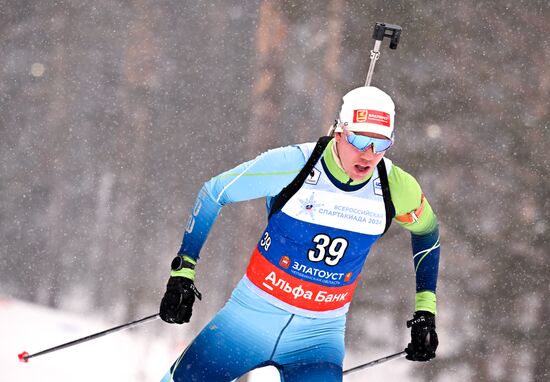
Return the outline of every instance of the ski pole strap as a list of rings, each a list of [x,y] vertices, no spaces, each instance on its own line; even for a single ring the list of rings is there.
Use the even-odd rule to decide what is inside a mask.
[[[280,210],[300,188],[313,169],[315,165],[321,157],[325,149],[332,137],[328,136],[320,137],[312,153],[304,166],[292,182],[285,187],[275,198],[270,211],[268,219],[276,212]]]

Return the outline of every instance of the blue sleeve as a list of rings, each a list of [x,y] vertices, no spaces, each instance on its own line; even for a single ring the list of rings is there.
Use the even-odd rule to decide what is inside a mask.
[[[431,232],[420,235],[412,233],[411,237],[413,253],[413,258],[416,275],[416,292],[429,291],[435,293],[437,284],[440,249],[439,231],[437,226]]]
[[[306,158],[298,146],[290,146],[267,151],[253,160],[244,163],[213,178],[204,184],[197,197],[184,233],[181,246],[178,254],[188,256],[198,260],[200,251],[222,207],[226,204],[263,197],[274,197],[287,185],[294,179],[306,162]]]

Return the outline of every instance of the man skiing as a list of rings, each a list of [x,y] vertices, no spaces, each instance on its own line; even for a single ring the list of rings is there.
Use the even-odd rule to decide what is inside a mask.
[[[363,265],[373,243],[384,234],[393,220],[411,232],[414,269],[416,273],[416,300],[414,317],[406,323],[411,329],[411,341],[406,348],[407,358],[414,361],[427,361],[435,357],[438,341],[435,329],[436,289],[440,247],[437,218],[416,180],[384,156],[394,141],[394,104],[390,96],[377,88],[368,86],[355,89],[344,96],[339,118],[333,128],[334,138],[271,150],[208,181],[199,193],[191,214],[178,255],[171,263],[172,270],[160,308],[160,316],[166,322],[179,324],[189,322],[195,297],[202,298],[194,284],[196,261],[209,232],[222,207],[229,203],[265,197],[269,220],[252,255],[246,273],[233,292],[229,300],[175,362],[163,381],[231,381],[258,367],[274,365],[285,382],[304,381],[341,381],[344,355],[344,338],[346,315]]]

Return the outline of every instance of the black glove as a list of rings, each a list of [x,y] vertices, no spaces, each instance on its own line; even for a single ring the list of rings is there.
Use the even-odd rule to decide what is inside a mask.
[[[166,291],[160,305],[160,316],[162,320],[168,323],[175,323],[180,324],[189,322],[192,314],[192,307],[195,300],[195,295],[200,301],[202,297],[201,294],[194,285],[193,281],[185,277],[173,277],[175,276],[169,278]]]
[[[415,312],[412,320],[407,321],[407,327],[411,327],[411,341],[405,350],[407,354],[406,359],[413,361],[428,361],[436,356],[435,352],[439,343],[436,331],[435,318],[434,314],[426,311],[419,311]]]

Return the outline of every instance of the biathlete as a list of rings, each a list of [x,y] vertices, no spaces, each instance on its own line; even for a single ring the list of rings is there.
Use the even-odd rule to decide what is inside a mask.
[[[228,301],[173,364],[163,381],[231,381],[256,368],[272,364],[279,370],[282,381],[341,381],[343,375],[344,343],[346,315],[363,266],[373,243],[384,234],[392,220],[411,232],[414,269],[416,273],[416,298],[413,318],[406,323],[411,329],[411,341],[405,350],[410,361],[427,361],[435,357],[438,340],[435,328],[436,292],[440,246],[437,218],[415,178],[383,156],[394,142],[394,104],[389,95],[375,87],[360,87],[343,96],[343,105],[330,137],[320,139],[318,143],[308,143],[270,150],[206,182],[199,193],[191,213],[177,257],[172,261],[170,277],[160,307],[160,316],[165,322],[181,324],[190,320],[194,301],[202,296],[194,285],[195,269],[201,248],[222,207],[230,203],[265,197],[269,222],[252,253],[246,273],[236,287]]]

